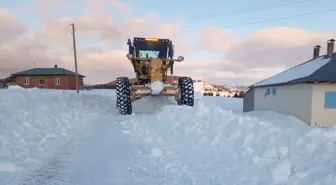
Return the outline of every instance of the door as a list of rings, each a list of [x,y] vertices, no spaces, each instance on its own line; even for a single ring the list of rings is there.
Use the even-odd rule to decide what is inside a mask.
[[[45,88],[45,78],[43,77],[41,77],[39,81],[39,88]]]

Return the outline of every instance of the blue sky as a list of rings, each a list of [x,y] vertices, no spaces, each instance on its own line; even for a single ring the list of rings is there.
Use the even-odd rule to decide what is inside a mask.
[[[124,2],[128,2],[139,8],[132,13],[139,17],[144,17],[150,11],[155,11],[161,20],[175,20],[180,18],[185,19],[192,17],[222,12],[223,13],[239,10],[255,6],[279,2],[280,0],[255,0],[251,1],[243,0],[230,1],[226,0],[214,0],[210,1],[192,0],[172,0],[168,1],[148,0],[144,0],[140,1],[136,0],[124,0]],[[188,30],[208,25],[215,25],[225,27],[231,25],[281,17],[304,13],[336,7],[336,0],[311,0],[304,2],[304,0],[292,0],[292,2],[303,1],[300,3],[272,8],[225,16],[225,15],[212,18],[193,21],[186,21],[183,25],[183,29]],[[291,27],[297,27],[312,31],[319,31],[332,30],[336,28],[336,24],[332,24],[336,11],[327,13],[310,15],[307,16],[262,23],[250,25],[246,25],[229,28],[232,31],[239,36],[243,35],[252,30],[260,29],[268,27],[286,26]],[[3,1],[2,6],[14,13],[23,21],[27,24],[34,26],[40,26],[38,21],[34,17],[33,15],[26,11],[23,11],[23,7],[32,4],[34,0],[19,0],[15,1]],[[83,12],[79,8],[76,13]],[[79,0],[71,0],[74,1],[81,1]]]

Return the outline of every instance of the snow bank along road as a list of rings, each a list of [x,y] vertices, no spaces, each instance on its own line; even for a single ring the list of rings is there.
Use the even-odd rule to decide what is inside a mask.
[[[281,115],[271,112],[264,113],[260,112],[245,114],[241,113],[242,99],[215,97],[200,97],[194,108],[164,104],[162,98],[150,99],[142,99],[135,103],[136,114],[131,116],[120,116],[116,114],[113,90],[96,90],[84,92],[78,95],[72,92],[33,89],[27,90],[17,89],[0,90],[0,185],[60,184],[64,185],[145,184],[167,184],[185,185],[189,184],[212,185],[260,184],[269,185],[279,184],[298,185],[336,185],[335,167],[336,135],[335,128],[311,128],[292,117]]]

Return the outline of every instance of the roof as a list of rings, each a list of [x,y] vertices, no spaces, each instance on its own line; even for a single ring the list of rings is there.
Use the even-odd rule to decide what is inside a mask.
[[[75,72],[67,70],[68,69],[60,68],[35,68],[27,70],[12,74],[14,76],[27,76],[44,75],[66,75],[75,76],[76,74]],[[86,77],[80,74],[79,74],[80,77]]]
[[[257,83],[252,85],[251,87],[257,87],[275,85],[294,84],[298,83],[319,82],[331,82],[336,81],[336,75],[335,71],[336,67],[336,56],[329,57],[325,56],[320,56],[319,58],[313,59],[282,72],[266,79]]]

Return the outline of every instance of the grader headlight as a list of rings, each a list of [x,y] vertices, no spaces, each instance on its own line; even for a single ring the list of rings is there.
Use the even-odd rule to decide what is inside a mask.
[[[133,54],[128,54],[125,56],[129,59],[132,59],[133,58]]]

